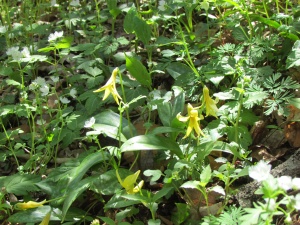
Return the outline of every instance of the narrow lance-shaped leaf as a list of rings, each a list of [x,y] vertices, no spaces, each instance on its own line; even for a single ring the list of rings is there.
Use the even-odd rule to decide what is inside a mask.
[[[146,68],[140,61],[133,57],[128,57],[126,54],[126,67],[127,69],[130,73],[138,82],[147,87],[150,89],[151,89],[152,83],[151,77]]]

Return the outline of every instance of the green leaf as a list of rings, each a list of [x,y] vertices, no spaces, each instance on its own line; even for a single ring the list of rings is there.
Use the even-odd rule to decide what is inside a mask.
[[[208,165],[208,167],[207,165],[201,173],[200,176],[200,185],[204,187],[208,184],[212,176],[212,173],[210,165]]]
[[[179,187],[183,188],[185,188],[198,189],[199,191],[200,185],[200,181],[192,180],[194,181],[188,181],[184,183]]]
[[[289,104],[293,105],[294,106],[299,109],[300,109],[300,98],[293,98],[289,99]]]
[[[174,187],[168,187],[166,188],[162,188],[160,191],[156,192],[152,199],[155,203],[156,202],[163,197],[170,193],[171,190],[172,192],[173,188]]]
[[[94,179],[93,183],[91,187],[91,190],[95,191],[96,193],[100,193],[104,195],[112,195],[118,191],[121,187],[117,179],[115,170],[110,170],[100,175],[98,179]],[[119,173],[121,170],[120,168],[120,170]]]
[[[134,31],[134,20],[137,15],[136,9],[133,5],[127,13],[124,19],[124,23],[123,25],[124,29],[127,34],[135,32]]]
[[[65,199],[64,198],[64,202],[62,210],[62,223],[65,219],[65,217],[67,212],[71,205],[81,193],[87,189],[91,184],[95,177],[88,177],[78,182],[71,184],[73,185],[68,186],[68,191],[66,191],[67,195]]]
[[[106,209],[113,208],[117,208],[117,209],[129,206],[140,203],[140,200],[130,200],[128,199],[126,200],[122,197],[126,196],[125,191],[124,194],[120,195],[115,194],[105,205],[104,208]],[[136,195],[131,195],[134,196]]]
[[[141,135],[132,138],[126,141],[121,147],[121,152],[131,151],[150,150],[169,150],[180,158],[183,158],[183,154],[179,146],[176,142],[169,138],[152,135]]]
[[[13,224],[17,224],[21,223],[24,224],[33,223],[37,223],[41,222],[48,212],[50,212],[50,210],[52,210],[50,206],[46,205],[44,205],[44,206],[33,209],[29,209],[25,211],[20,211],[16,213],[9,217],[8,221],[12,223]],[[51,215],[50,220],[53,221],[58,221],[62,220],[57,216],[57,213],[58,209],[54,209],[52,214],[51,212]]]
[[[141,19],[137,16],[135,16],[133,20],[134,26],[134,31],[138,39],[142,41],[145,44],[143,45],[148,45],[151,39],[151,29],[150,25],[146,24],[148,23],[142,19]]]
[[[161,170],[147,170],[142,173],[146,176],[151,177],[150,181],[150,185],[151,183],[154,184],[155,182],[155,181],[159,180],[162,175],[163,177],[163,172],[162,174]]]
[[[36,183],[40,181],[40,177],[38,175],[26,174],[16,174],[6,177],[1,177],[0,182],[0,187],[4,187],[5,189],[8,193],[12,193],[16,195],[27,195],[29,191],[30,192],[38,191],[38,189],[35,185]]]
[[[73,42],[73,37],[66,37],[62,38],[59,42],[55,44],[55,48],[58,49],[63,49],[70,48],[71,46],[72,40]]]
[[[161,225],[161,220],[159,219],[149,219],[148,221],[148,225]]]
[[[151,77],[146,68],[140,61],[133,57],[130,57],[126,56],[126,67],[127,69],[134,78],[143,85],[151,89],[152,83]]]
[[[110,110],[108,110],[103,112],[102,112],[94,116],[95,120],[95,124],[103,124],[112,126],[118,128],[120,124],[120,115]],[[137,133],[137,132],[134,126],[124,118],[122,118],[122,131],[121,133],[128,139],[131,137],[136,135]]]
[[[93,129],[94,127],[94,131],[90,131],[86,133],[87,136],[91,135],[95,135],[104,134],[114,139],[119,140],[119,134],[118,136],[119,130],[119,128],[118,127],[104,124],[94,124]],[[123,143],[124,142],[127,140],[125,136],[121,133],[120,135],[120,139]]]
[[[265,18],[261,16],[256,14],[252,14],[251,16],[250,14],[250,18],[254,21],[256,21],[254,20],[262,22],[274,28],[278,29],[280,26],[281,25],[277,22],[273,20],[266,18]]]

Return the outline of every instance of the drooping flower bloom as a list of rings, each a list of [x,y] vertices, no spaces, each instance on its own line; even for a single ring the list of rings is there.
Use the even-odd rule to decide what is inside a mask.
[[[140,191],[144,183],[144,180],[140,181],[138,185],[134,186],[136,183],[136,181],[140,173],[140,170],[139,170],[133,174],[128,176],[123,180],[121,179],[119,174],[117,170],[116,172],[117,178],[122,187],[125,188],[125,189],[128,194],[132,194],[136,193]]]
[[[199,135],[205,136],[200,127],[200,126],[199,122],[202,116],[203,115],[198,116],[198,108],[193,108],[193,106],[192,105],[188,103],[187,108],[188,112],[188,116],[186,117],[180,115],[182,114],[178,113],[177,116],[176,116],[178,120],[182,122],[186,122],[189,121],[188,127],[186,133],[186,134],[183,138],[183,139],[187,137],[191,134],[192,130],[196,130],[195,131],[197,135],[197,136],[201,136]]]
[[[119,98],[120,100],[122,99],[118,93],[116,87],[116,77],[118,73],[119,69],[117,68],[115,68],[112,73],[111,77],[110,78],[104,86],[94,91],[94,92],[98,92],[105,91],[103,98],[104,101],[111,93],[118,106],[119,104]]]
[[[44,201],[40,202],[29,201],[27,202],[22,203],[18,203],[15,205],[15,209],[20,210],[28,210],[26,209],[36,208],[41,206],[47,202],[45,199]]]
[[[203,92],[203,104],[205,105],[206,111],[206,116],[213,115],[211,116],[217,117],[216,112],[217,114],[218,109],[216,105],[217,101],[218,102],[217,100],[213,100],[210,96],[209,93],[209,89],[205,86],[204,85]]]

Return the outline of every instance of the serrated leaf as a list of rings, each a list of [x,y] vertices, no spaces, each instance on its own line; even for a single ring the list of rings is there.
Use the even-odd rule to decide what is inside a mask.
[[[71,46],[72,40],[73,42],[73,37],[69,36],[70,37],[65,37],[60,40],[56,45],[55,43],[55,48],[58,49],[63,49],[70,48]]]
[[[127,69],[134,78],[143,85],[151,89],[152,83],[151,77],[146,68],[140,61],[133,57],[130,57],[126,56],[126,67]]]
[[[126,141],[121,147],[121,152],[131,151],[150,150],[169,150],[180,158],[183,158],[183,154],[178,144],[170,138],[157,136],[153,135],[141,135],[132,138]]]

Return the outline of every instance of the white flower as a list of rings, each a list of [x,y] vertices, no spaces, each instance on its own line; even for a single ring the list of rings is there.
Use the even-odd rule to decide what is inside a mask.
[[[43,85],[40,89],[40,91],[43,93],[40,95],[44,96],[47,96],[49,93],[49,89],[48,85],[44,84],[46,85]]]
[[[71,97],[75,99],[76,98],[77,90],[74,88],[73,87],[70,91],[70,93],[69,93]]]
[[[57,0],[51,0],[51,7],[55,7],[59,6],[56,1]]]
[[[255,166],[251,166],[249,169],[249,176],[259,182],[266,180],[270,175],[271,165],[269,165],[265,162],[263,161],[259,161]]]
[[[300,188],[300,178],[293,178],[292,183],[293,190],[294,189],[299,190]]]
[[[41,125],[46,124],[46,121],[42,119],[39,120],[39,118],[36,122],[37,125]]]
[[[298,193],[295,197],[295,209],[300,210],[300,194]]]
[[[63,31],[59,32],[55,31],[55,32],[49,35],[48,40],[50,42],[54,41],[59,38],[63,37]]]
[[[85,125],[84,126],[85,128],[89,128],[93,126],[95,123],[95,118],[93,117],[92,116],[89,120],[85,121]]]
[[[30,58],[30,52],[28,48],[29,47],[24,47],[22,51],[21,51],[23,58]]]
[[[57,83],[59,81],[59,77],[57,76],[50,76],[51,80],[55,83]]]
[[[70,3],[71,6],[80,6],[80,4],[79,0],[72,0]]]
[[[165,8],[166,2],[164,0],[160,0],[159,2],[158,9],[161,11],[165,11],[166,7]]]
[[[278,178],[277,177],[278,182],[278,186],[284,190],[286,190],[286,191],[290,189],[292,189],[292,178],[289,176],[282,176]]]
[[[66,104],[70,103],[70,100],[68,98],[64,97],[60,97],[59,100],[60,98],[61,103]]]
[[[46,83],[45,79],[41,77],[37,77],[33,82],[34,82],[41,87],[45,85],[46,85]]]
[[[23,54],[19,51],[19,47],[10,47],[12,48],[8,48],[6,52],[6,54],[12,56],[13,60],[18,61],[23,57]]]

